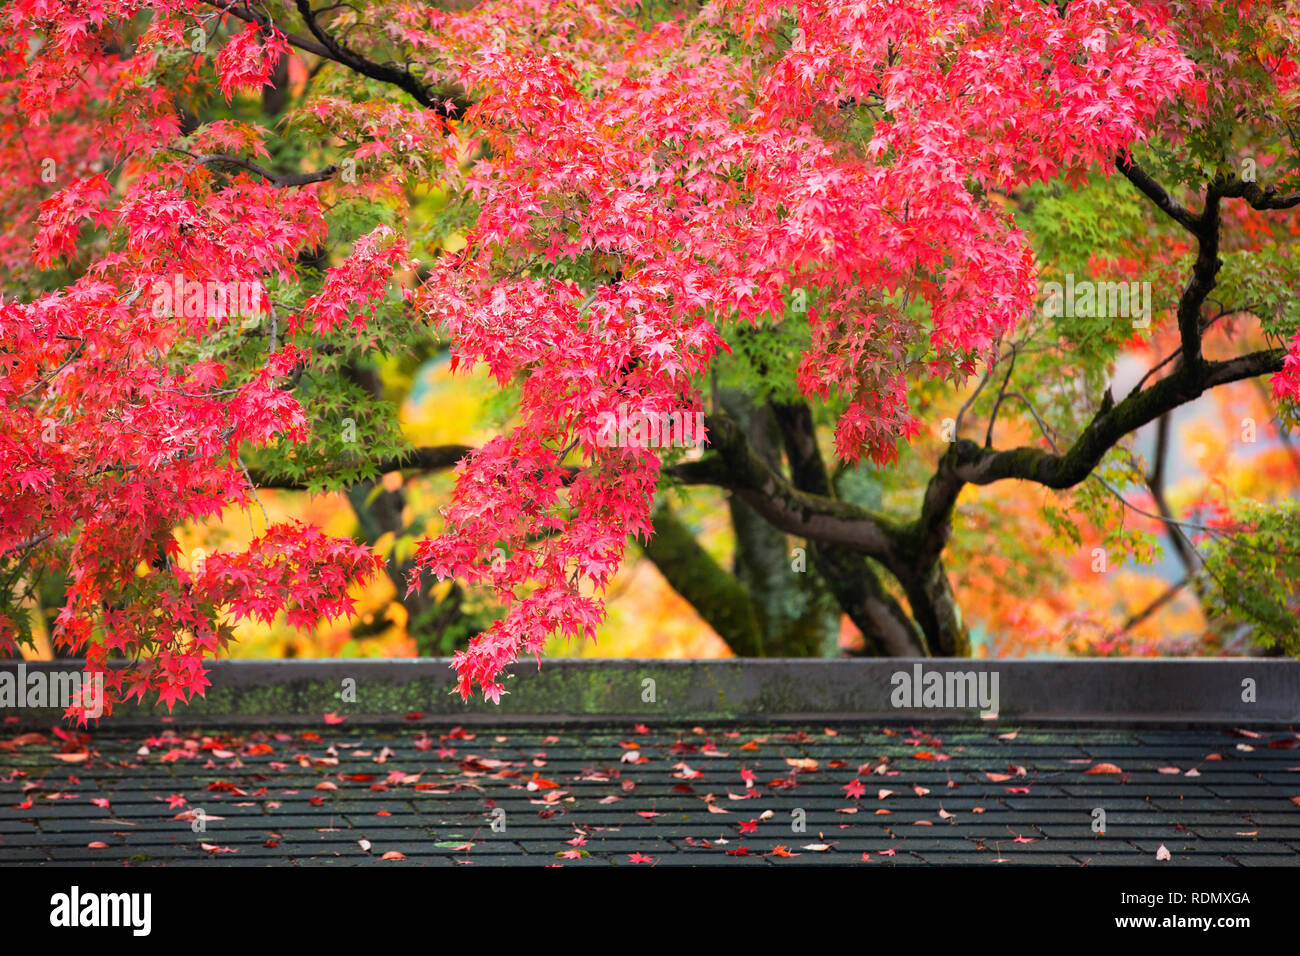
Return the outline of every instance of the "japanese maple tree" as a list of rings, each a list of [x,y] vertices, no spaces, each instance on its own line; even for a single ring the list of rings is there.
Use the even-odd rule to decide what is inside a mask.
[[[0,20],[0,151],[14,174],[0,190],[10,294],[0,306],[4,427],[0,432],[0,551],[4,556],[0,641],[24,639],[23,595],[55,572],[69,581],[56,639],[97,671],[124,657],[109,684],[121,694],[186,700],[237,619],[279,614],[302,626],[350,611],[348,587],[385,564],[366,546],[299,524],[273,525],[248,548],[182,564],[172,529],[235,504],[256,509],[256,486],[356,487],[389,470],[456,466],[455,494],[408,569],[414,592],[430,577],[451,578],[493,593],[502,615],[455,657],[462,693],[500,699],[502,668],[558,635],[591,638],[631,535],[734,647],[770,630],[768,609],[706,556],[658,492],[670,484],[726,488],[758,538],[805,541],[817,588],[857,625],[874,653],[966,655],[971,643],[944,563],[965,488],[1015,480],[1077,494],[1071,508],[1086,514],[1121,496],[1113,470],[1133,432],[1215,387],[1267,375],[1284,426],[1300,401],[1300,326],[1293,245],[1300,184],[1292,116],[1300,93],[1300,14],[1293,4],[1002,0],[657,3],[553,2],[290,4],[17,0]],[[512,415],[501,434],[477,449],[408,448],[364,367],[369,356],[418,350],[444,336],[459,367],[486,366],[507,396]],[[1039,283],[1065,274],[1147,280],[1158,288],[1149,323],[1043,311]],[[704,454],[647,442],[609,442],[602,426],[628,409],[652,417],[706,414]],[[1275,509],[1213,524],[1225,554],[1295,553],[1294,521]],[[1129,210],[1087,236],[1063,233],[1059,215],[1077,196]],[[1106,387],[1119,351],[1149,343],[1153,372],[1121,398]],[[842,479],[867,472],[911,484],[905,507],[866,502]],[[240,99],[291,97],[272,129],[239,112]],[[920,453],[954,397],[957,405],[937,456]],[[1018,448],[994,440],[1029,422]]]

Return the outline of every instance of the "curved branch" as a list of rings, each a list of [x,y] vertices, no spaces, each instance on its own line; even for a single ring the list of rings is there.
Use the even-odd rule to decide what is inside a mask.
[[[1262,188],[1255,182],[1234,181],[1221,187],[1220,194],[1226,198],[1244,198],[1251,207],[1257,210],[1282,210],[1300,205],[1300,193],[1279,196],[1275,184]]]
[[[1199,570],[1200,562],[1199,556],[1190,540],[1176,522],[1165,493],[1166,469],[1172,421],[1171,415],[1167,413],[1159,418],[1152,467],[1145,480],[1158,511],[1166,525],[1167,534],[1186,573],[1190,576]]]
[[[410,95],[421,105],[447,115],[449,111],[443,99],[453,99],[455,110],[463,110],[468,104],[463,97],[442,97],[419,80],[409,71],[391,64],[380,64],[364,57],[338,42],[320,24],[318,18],[320,11],[314,11],[309,0],[295,0],[295,5],[309,31],[325,50],[327,57],[366,77],[395,85]]]
[[[276,188],[296,187],[325,181],[331,178],[338,170],[338,165],[332,164],[313,172],[283,175],[274,173],[257,164],[238,156],[229,154],[209,154],[197,155],[189,151],[169,146],[171,151],[190,156],[193,160],[190,169],[211,163],[221,163],[238,167],[260,176]]]
[[[1186,577],[1172,584],[1152,601],[1139,610],[1131,614],[1120,627],[1117,633],[1119,635],[1126,633],[1150,617],[1174,599],[1192,581],[1191,577]]]
[[[1115,167],[1140,191],[1160,209],[1188,230],[1194,232],[1199,228],[1200,218],[1171,197],[1166,190],[1138,165],[1131,155],[1116,157]]]
[[[889,656],[929,656],[925,638],[900,604],[884,587],[871,562],[866,556],[848,547],[810,541],[810,550],[816,567],[840,606],[862,633],[867,654]],[[791,476],[796,487],[805,492],[832,497],[833,487],[817,443],[814,421],[808,403],[800,402],[770,404],[781,431]]]
[[[1049,453],[1033,446],[1001,451],[982,450],[968,439],[954,443],[941,466],[940,473],[948,472],[956,482],[985,485],[1007,478],[1031,481],[1058,490],[1069,488],[1086,479],[1105,454],[1126,435],[1217,386],[1281,371],[1286,350],[1277,348],[1262,350],[1229,360],[1205,363],[1199,372],[1182,365],[1172,374],[1110,408],[1103,407],[1069,449],[1063,454]]]
[[[738,424],[726,415],[710,415],[706,420],[710,447],[718,454],[695,462],[685,462],[668,471],[685,484],[709,484],[731,490],[779,530],[818,542],[845,545],[890,564],[901,529],[888,519],[859,506],[822,495],[800,491],[773,469],[749,447]]]
[[[319,15],[339,5],[313,10],[309,0],[295,0],[295,5],[313,37],[306,37],[286,30],[267,15],[260,14],[249,7],[237,7],[233,1],[205,0],[211,6],[248,23],[276,29],[294,47],[345,67],[366,77],[395,85],[410,95],[420,104],[445,116],[464,111],[470,104],[468,98],[457,90],[441,91],[431,89],[415,77],[409,70],[375,62],[336,41],[319,23]]]
[[[205,0],[210,5],[243,21],[261,27],[271,27],[283,35],[291,45],[325,59],[333,59],[327,49],[310,39],[285,30],[268,17],[261,16],[249,9],[241,9],[235,6],[233,2],[224,3],[219,0]]]
[[[381,475],[397,471],[409,471],[428,472],[442,470],[453,467],[474,448],[463,445],[442,445],[415,448],[401,455],[379,461],[374,464],[376,474]],[[262,471],[250,470],[250,474],[257,487],[281,490],[308,490],[305,483],[286,480],[271,476]]]

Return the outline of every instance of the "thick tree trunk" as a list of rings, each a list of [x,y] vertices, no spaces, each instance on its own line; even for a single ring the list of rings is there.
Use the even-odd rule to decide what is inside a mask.
[[[928,652],[923,635],[899,603],[886,591],[869,559],[858,551],[837,544],[810,544],[810,551],[817,569],[842,609],[863,635],[868,656],[927,656]],[[805,402],[771,404],[772,414],[779,425],[793,484],[800,490],[830,498],[836,495],[818,446],[811,410]]]
[[[734,566],[735,577],[747,589],[755,605],[767,656],[795,657],[838,655],[839,617],[834,600],[813,564],[796,561],[787,535],[767,522],[753,507],[738,497],[732,495],[728,501],[736,543]],[[726,389],[719,394],[725,411],[740,423],[753,450],[773,469],[782,469],[782,429],[770,405],[756,403],[750,394]]]
[[[766,657],[763,631],[748,590],[709,555],[696,539],[694,533],[678,519],[666,505],[659,505],[653,516],[653,536],[642,546],[645,554],[656,566],[672,588],[692,605],[709,626],[722,638],[737,656]]]
[[[968,657],[971,651],[970,639],[944,566],[938,559],[912,573],[906,573],[900,579],[908,598],[913,616],[925,635],[927,644],[935,656],[954,657]]]
[[[925,638],[899,602],[884,589],[868,558],[849,549],[831,545],[811,546],[815,563],[843,610],[863,635],[865,644],[864,656],[908,657],[929,655]]]

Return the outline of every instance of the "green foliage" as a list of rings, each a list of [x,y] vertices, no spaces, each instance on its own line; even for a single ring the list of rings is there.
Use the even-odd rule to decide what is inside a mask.
[[[263,466],[268,473],[313,490],[340,490],[356,482],[377,477],[376,462],[392,458],[409,450],[410,446],[400,431],[396,406],[391,402],[373,399],[368,390],[340,373],[328,374],[304,374],[295,393],[313,424],[309,441],[295,446],[292,453],[267,457]]]
[[[458,589],[446,598],[407,624],[408,633],[415,636],[417,652],[420,656],[450,657],[453,653],[467,647],[471,638],[488,629],[503,611],[496,603],[474,589],[464,593]]]
[[[1086,185],[1076,188],[1059,181],[1035,184],[1027,190],[1015,214],[1017,225],[1029,232],[1039,261],[1050,264],[1052,278],[1072,272],[1081,277],[1089,274],[1092,257],[1122,254],[1147,231],[1150,217],[1131,186],[1119,175],[1093,176]]]
[[[1292,245],[1284,245],[1271,240],[1256,249],[1224,253],[1215,296],[1229,308],[1247,308],[1259,317],[1260,328],[1273,345],[1284,346],[1300,326],[1300,301],[1295,292],[1300,286],[1300,262]]]
[[[1242,533],[1215,538],[1202,550],[1206,569],[1217,585],[1208,595],[1211,618],[1224,625],[1245,624],[1251,627],[1254,641],[1264,648],[1279,648],[1289,655],[1300,655],[1300,557],[1300,502],[1285,502],[1275,506],[1250,503],[1240,508],[1233,516],[1248,526]]]
[[[717,387],[724,389],[734,388],[752,395],[755,403],[767,401],[785,402],[802,400],[795,384],[794,373],[802,355],[811,345],[811,334],[806,310],[802,313],[787,309],[786,314],[765,325],[754,327],[735,324],[724,326],[724,339],[731,350],[730,356],[721,355],[714,365]],[[808,293],[805,305],[811,305],[814,296]]]
[[[1105,266],[1107,262],[1133,257],[1134,252],[1169,237],[1169,226],[1160,220],[1122,175],[1093,176],[1084,187],[1074,188],[1060,182],[1036,184],[1027,191],[1015,214],[1017,225],[1028,232],[1043,271],[1040,281],[1065,283],[1068,275],[1079,281],[1150,280],[1152,316],[1171,313],[1176,307],[1181,288],[1175,283],[1165,283],[1150,275],[1127,277]],[[1095,371],[1114,359],[1134,333],[1130,319],[1106,315],[1060,315],[1043,320],[1047,341],[1057,338],[1072,351],[1070,371],[1081,368]]]

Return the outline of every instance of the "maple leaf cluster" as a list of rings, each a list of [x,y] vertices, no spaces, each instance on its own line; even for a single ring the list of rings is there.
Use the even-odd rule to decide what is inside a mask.
[[[170,706],[205,687],[203,661],[216,656],[230,638],[230,619],[268,619],[279,611],[304,628],[352,611],[347,589],[381,565],[368,549],[297,523],[272,525],[242,553],[214,553],[194,572],[181,567],[174,528],[254,503],[240,449],[302,438],[307,421],[286,383],[310,356],[290,343],[273,341],[260,366],[234,380],[221,362],[173,360],[184,344],[239,333],[248,316],[159,306],[157,291],[181,277],[192,286],[254,284],[261,310],[268,308],[265,284],[295,277],[297,255],[324,239],[323,208],[310,190],[284,191],[245,175],[222,187],[209,169],[169,149],[178,139],[178,113],[164,86],[140,82],[140,74],[178,33],[159,21],[141,37],[135,60],[120,66],[96,32],[113,30],[140,8],[129,4],[21,3],[2,26],[4,102],[42,130],[68,109],[94,111],[100,154],[123,166],[126,174],[115,183],[101,172],[78,177],[41,204],[29,240],[37,267],[64,266],[91,232],[94,255],[54,291],[0,304],[0,351],[6,358],[0,392],[0,552],[14,558],[15,577],[56,566],[67,576],[67,600],[56,620],[56,640],[65,654],[85,656],[87,671],[105,672],[110,699],[151,694]],[[315,321],[328,321],[374,295],[371,257],[397,262],[374,238],[332,275],[311,304]],[[263,81],[262,62],[239,37],[216,59],[224,91]],[[15,613],[0,613],[0,646],[9,652],[23,631]],[[193,141],[200,148],[231,139],[230,127],[214,125]],[[30,65],[13,53],[40,37],[52,41]],[[81,129],[73,125],[68,145],[83,142]],[[163,4],[158,13],[189,5]]]
[[[1192,110],[1231,84],[1231,73],[1199,70],[1184,51],[1188,23],[1214,16],[1214,4],[1085,0],[1061,8],[1034,0],[810,0],[791,9],[773,0],[723,0],[653,18],[609,2],[498,0],[451,12],[413,1],[372,4],[368,27],[411,54],[402,66],[289,35],[249,9],[211,58],[189,45],[219,14],[199,0],[16,0],[0,23],[0,152],[19,173],[0,192],[0,261],[18,274],[24,291],[0,303],[0,547],[13,583],[58,566],[71,582],[55,638],[100,670],[119,657],[141,661],[110,676],[114,689],[171,703],[202,689],[202,663],[229,640],[229,621],[284,615],[297,627],[349,613],[348,588],[381,565],[368,549],[301,524],[272,525],[243,552],[212,554],[197,573],[179,567],[173,529],[257,503],[243,453],[273,447],[291,458],[311,428],[294,388],[316,360],[310,342],[344,331],[363,335],[398,284],[403,318],[449,338],[456,368],[481,365],[519,397],[511,427],[462,460],[441,535],[419,544],[416,570],[488,587],[505,614],[455,658],[462,694],[500,699],[502,669],[555,635],[592,638],[629,535],[644,539],[668,450],[600,442],[599,422],[624,407],[652,416],[700,411],[703,386],[732,326],[764,327],[805,310],[812,341],[797,361],[796,384],[806,397],[840,403],[834,444],[841,459],[889,465],[921,426],[909,402],[909,382],[963,383],[1034,308],[1039,265],[1005,198],[1040,181],[1079,182],[1147,138],[1170,105]],[[190,97],[261,95],[293,45],[306,45],[365,75],[355,89],[314,94],[288,124],[323,133],[321,150],[352,141],[348,179],[323,186],[338,167],[284,177],[269,172],[265,129],[230,119],[189,125],[182,109]],[[423,265],[412,260],[398,199],[414,180],[433,175],[474,210],[464,247]],[[154,290],[180,277],[189,285],[255,286],[258,316],[159,307]],[[387,204],[388,222],[342,237],[330,233],[326,195]],[[1283,101],[1298,89],[1294,50],[1264,50]],[[1300,393],[1300,336],[1273,388],[1283,399]],[[205,343],[256,340],[244,366],[201,353]],[[0,647],[23,636],[17,614],[0,611]],[[330,266],[323,250],[340,238],[351,244]],[[49,164],[59,168],[54,192],[39,183]],[[328,262],[308,283],[303,262]]]
[[[1075,177],[1135,142],[1169,97],[1195,90],[1195,72],[1168,26],[1168,13],[1124,4],[1071,4],[1064,15],[1040,3],[801,3],[791,46],[780,44],[778,3],[717,3],[695,21],[669,21],[635,32],[598,9],[564,7],[579,25],[541,51],[522,29],[501,25],[502,6],[488,4],[466,17],[430,14],[430,22],[475,48],[455,75],[476,97],[464,119],[492,148],[463,178],[481,210],[464,253],[443,258],[414,297],[414,307],[450,333],[458,360],[485,363],[498,381],[520,383],[519,426],[463,461],[443,536],[420,547],[419,564],[437,574],[488,584],[508,609],[505,617],[455,658],[465,696],[477,684],[493,700],[504,690],[497,675],[522,652],[536,654],[553,633],[581,639],[594,633],[599,595],[616,569],[624,535],[646,536],[663,450],[599,447],[594,425],[623,404],[657,414],[701,405],[696,385],[723,344],[719,332],[727,322],[760,325],[784,314],[792,293],[806,299],[813,344],[798,364],[798,385],[808,397],[847,399],[835,432],[840,457],[887,464],[920,428],[906,401],[909,375],[961,379],[1030,310],[1037,289],[1034,256],[1007,211],[987,196],[1055,176]],[[548,264],[612,259],[612,277],[592,290],[545,274]],[[850,130],[848,103],[869,104],[876,121],[866,134]],[[495,17],[496,32],[483,36],[468,26]],[[627,33],[630,53],[610,48],[608,37]],[[723,36],[743,37],[743,55],[724,48]],[[569,463],[577,456],[580,478],[569,482]]]

